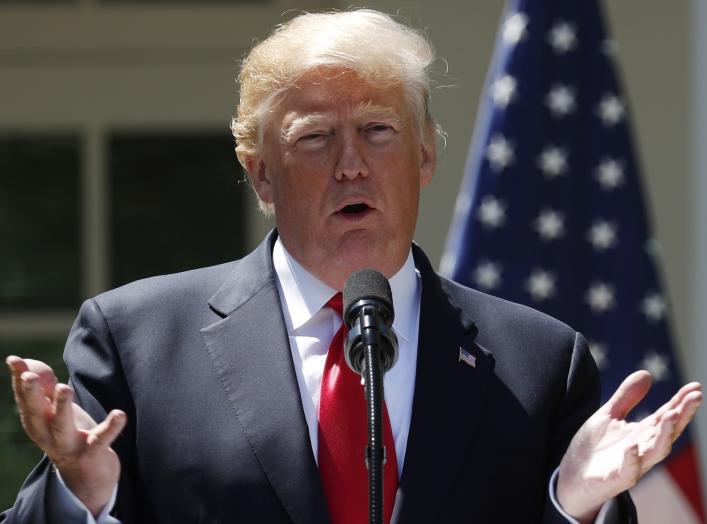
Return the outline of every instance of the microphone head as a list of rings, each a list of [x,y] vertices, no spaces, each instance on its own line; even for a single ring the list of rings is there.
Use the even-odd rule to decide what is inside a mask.
[[[351,274],[345,283],[343,291],[343,302],[344,318],[348,325],[348,317],[352,306],[363,299],[371,299],[381,302],[391,315],[389,320],[392,325],[394,313],[393,308],[392,292],[387,278],[381,273],[372,269],[362,269]]]

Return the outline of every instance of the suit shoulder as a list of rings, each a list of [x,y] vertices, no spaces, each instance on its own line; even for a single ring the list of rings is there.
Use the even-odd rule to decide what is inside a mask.
[[[94,300],[104,312],[129,304],[133,307],[143,304],[147,305],[158,303],[163,304],[167,301],[184,303],[198,301],[204,303],[218,290],[221,285],[237,268],[240,261],[236,260],[222,264],[175,273],[149,277],[135,281],[97,295]]]
[[[465,314],[469,316],[471,321],[475,323],[481,333],[490,331],[497,332],[502,329],[507,329],[525,331],[526,329],[541,330],[573,339],[576,335],[576,331],[565,323],[549,315],[525,305],[513,302],[464,286],[440,275],[442,287],[452,303]]]

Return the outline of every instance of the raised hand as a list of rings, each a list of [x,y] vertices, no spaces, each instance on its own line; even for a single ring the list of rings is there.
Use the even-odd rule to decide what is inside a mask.
[[[70,386],[59,383],[52,369],[40,361],[11,356],[5,359],[12,375],[12,387],[23,427],[30,439],[40,447],[60,472],[69,489],[84,503],[94,516],[98,515],[109,500],[118,481],[120,470],[119,458],[110,446],[126,424],[126,415],[120,410],[111,411],[103,422],[97,423],[79,406],[73,402],[74,392]]]
[[[672,399],[652,414],[639,422],[628,422],[624,419],[648,392],[652,381],[650,374],[645,371],[637,371],[626,378],[608,402],[590,417],[575,435],[561,462],[557,487],[557,499],[564,510],[582,523],[592,522],[603,504],[621,492],[633,487],[644,474],[669,454],[671,447],[693,417],[702,400],[701,384],[694,382],[683,386]]]

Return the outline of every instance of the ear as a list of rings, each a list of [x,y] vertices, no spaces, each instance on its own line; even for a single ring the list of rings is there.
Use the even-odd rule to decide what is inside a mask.
[[[428,185],[431,181],[434,175],[436,167],[436,144],[433,136],[433,138],[426,144],[421,140],[420,147],[421,151],[420,160],[420,187],[422,188]]]
[[[273,204],[274,200],[273,195],[273,186],[269,171],[265,162],[260,155],[255,155],[245,158],[245,167],[254,189],[261,201],[267,204]]]

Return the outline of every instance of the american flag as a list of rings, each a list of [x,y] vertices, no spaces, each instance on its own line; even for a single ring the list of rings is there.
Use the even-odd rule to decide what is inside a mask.
[[[657,243],[650,231],[639,178],[639,169],[630,137],[629,109],[614,66],[615,44],[607,35],[598,1],[510,0],[503,16],[466,169],[442,263],[442,272],[461,283],[541,310],[568,323],[586,335],[602,377],[602,392],[605,400],[631,371],[647,368],[654,377],[654,387],[632,416],[639,418],[666,402],[682,383],[670,333],[669,308],[657,270]],[[641,523],[705,523],[695,448],[687,432],[676,442],[671,456],[642,481],[634,491]]]

